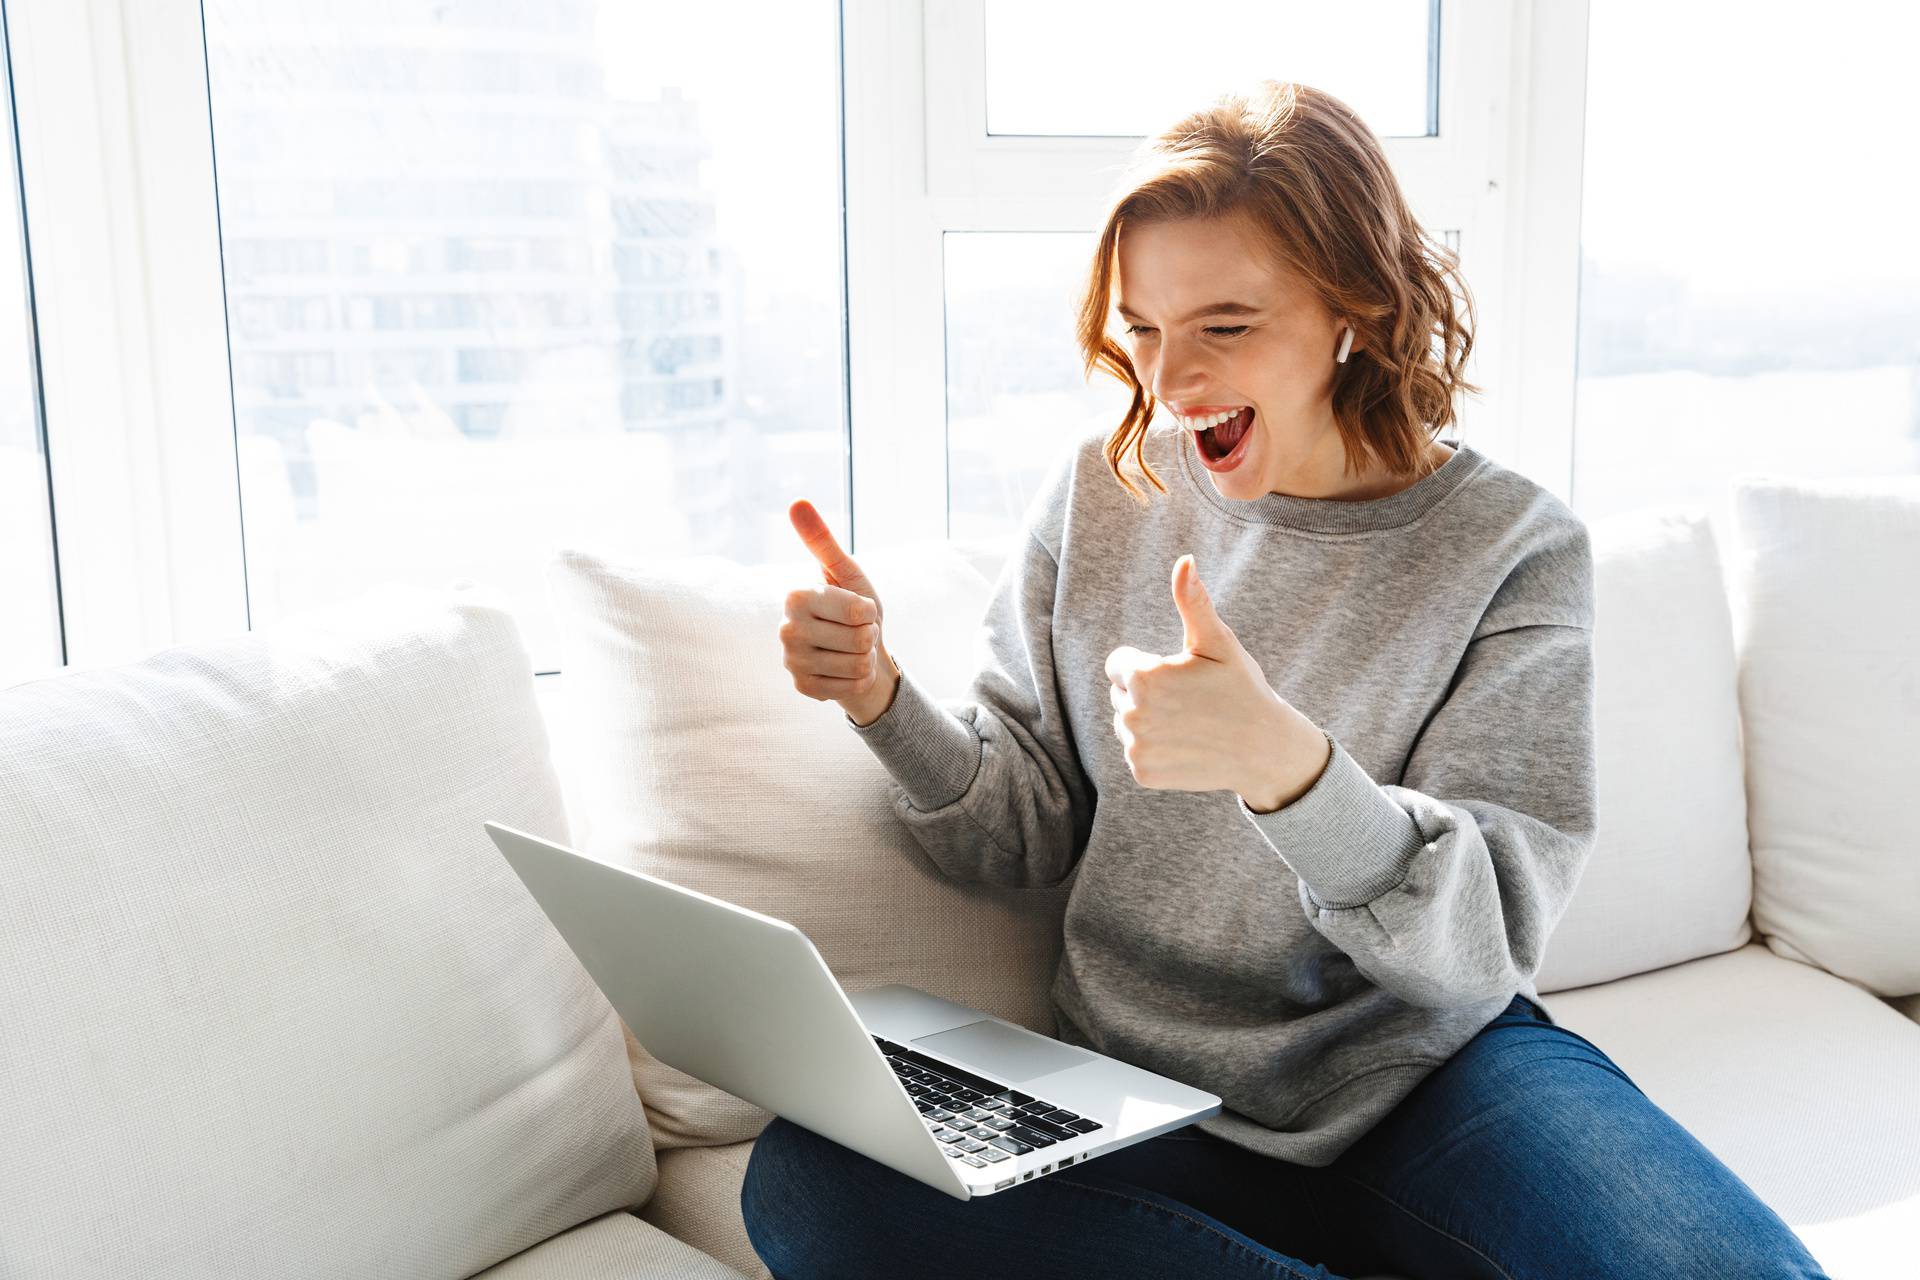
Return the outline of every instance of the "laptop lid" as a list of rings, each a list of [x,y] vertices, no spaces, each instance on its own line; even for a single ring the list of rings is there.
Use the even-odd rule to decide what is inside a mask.
[[[966,1183],[928,1135],[919,1114],[812,942],[792,924],[631,869],[602,862],[562,845],[489,821],[487,833],[621,1017],[654,1058],[959,1198],[968,1198]]]

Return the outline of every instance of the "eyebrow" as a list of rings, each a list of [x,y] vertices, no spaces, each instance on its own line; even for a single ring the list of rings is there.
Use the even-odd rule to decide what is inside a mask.
[[[1203,306],[1180,318],[1180,323],[1211,315],[1259,315],[1261,309],[1249,304],[1232,301],[1223,301]],[[1145,319],[1127,307],[1124,303],[1119,303],[1116,308],[1122,315],[1134,320]]]

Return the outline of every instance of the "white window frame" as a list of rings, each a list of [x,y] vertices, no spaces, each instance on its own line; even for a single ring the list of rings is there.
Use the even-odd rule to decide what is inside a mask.
[[[24,201],[33,277],[69,667],[111,665],[175,643],[244,631],[248,624],[223,285],[199,0],[6,0]]]
[[[245,630],[249,620],[203,21],[199,0],[5,0],[32,261],[70,666],[120,662],[158,647]],[[1107,194],[1104,171],[1131,140],[987,138],[979,98],[982,0],[842,0],[853,548],[948,535],[942,236],[948,231],[1091,231]],[[1482,314],[1472,374],[1488,391],[1467,406],[1463,437],[1565,497],[1570,483],[1587,1],[1446,0],[1442,8],[1440,138],[1388,140],[1389,153],[1422,219],[1460,228]]]
[[[844,0],[848,283],[855,546],[947,537],[947,467],[942,236],[949,231],[1089,231],[1098,225],[1119,167],[1139,141],[1130,138],[990,136],[985,129],[984,0]],[[1527,0],[1447,0],[1441,5],[1439,136],[1383,140],[1415,215],[1433,232],[1456,230],[1479,317],[1469,374],[1485,391],[1462,406],[1461,438],[1563,497],[1570,493],[1587,0],[1536,6]]]

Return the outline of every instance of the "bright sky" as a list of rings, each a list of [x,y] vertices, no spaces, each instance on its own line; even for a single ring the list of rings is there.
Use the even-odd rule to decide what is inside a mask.
[[[1920,249],[1914,233],[1920,196],[1920,92],[1916,91],[1912,59],[1920,48],[1920,7],[1874,0],[1826,0],[1819,4],[1709,0],[1591,0],[1584,241],[1587,254],[1599,260],[1663,265],[1704,293],[1736,296],[1876,283],[1909,288],[1920,283]]]
[[[1429,8],[1425,0],[1345,0],[1341,3],[1193,1],[1175,10],[1163,0],[1103,0],[1093,21],[1085,4],[1015,0],[985,0],[989,131],[995,133],[1147,134],[1206,104],[1219,94],[1263,79],[1294,80],[1322,88],[1349,103],[1379,135],[1425,135]]]
[[[837,301],[840,215],[836,6],[829,0],[771,3],[762,0],[702,0],[672,4],[601,0],[596,33],[610,94],[644,100],[658,99],[664,87],[677,86],[698,105],[697,122],[713,153],[701,166],[701,185],[715,195],[718,238],[743,256],[749,306],[771,293],[814,290]]]

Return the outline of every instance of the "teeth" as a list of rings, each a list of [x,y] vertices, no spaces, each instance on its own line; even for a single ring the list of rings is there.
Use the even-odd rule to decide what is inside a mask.
[[[1183,428],[1193,431],[1201,431],[1220,424],[1235,417],[1246,405],[1239,408],[1195,417],[1173,415]]]

